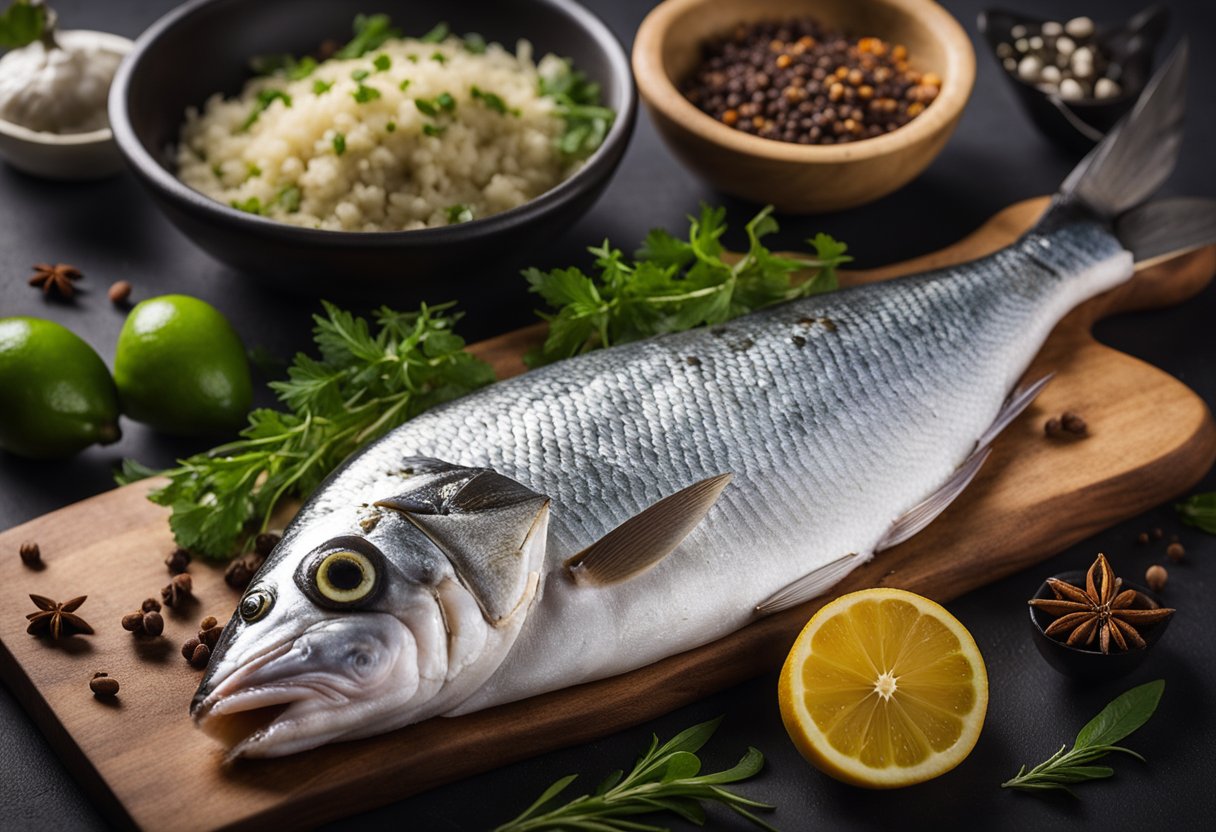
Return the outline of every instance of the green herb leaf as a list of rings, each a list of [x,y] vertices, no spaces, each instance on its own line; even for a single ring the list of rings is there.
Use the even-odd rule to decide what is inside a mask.
[[[387,71],[391,66],[391,58],[386,54],[380,54],[374,59],[373,64],[374,68],[379,72]]]
[[[242,201],[238,200],[231,200],[230,206],[244,212],[257,215],[264,213],[262,204],[259,198],[255,196]]]
[[[449,35],[450,29],[446,22],[440,22],[418,39],[425,43],[438,43],[446,39]]]
[[[284,91],[273,89],[264,89],[257,92],[256,102],[250,114],[238,129],[242,132],[247,130],[259,119],[261,114],[265,111],[277,100],[282,101],[284,106],[288,108],[292,107],[292,97]]]
[[[1198,528],[1211,534],[1216,534],[1216,492],[1207,492],[1193,495],[1175,506],[1181,520],[1188,525]]]
[[[436,96],[435,103],[443,110],[447,112],[451,112],[455,110],[456,106],[456,102],[453,96],[449,93],[445,91]]]
[[[484,37],[478,33],[474,32],[464,34],[463,45],[465,50],[473,54],[484,54],[487,48],[487,43]]]
[[[362,104],[381,98],[380,91],[372,87],[367,86],[360,82],[352,95],[356,102]]]
[[[427,123],[422,126],[422,129],[424,134],[431,137],[437,137],[442,136],[446,129],[446,126]]]
[[[334,151],[337,156],[340,156],[344,154],[346,150],[346,138],[343,132],[335,132],[331,140]]]
[[[474,218],[472,210],[467,205],[461,204],[455,204],[447,208],[447,216],[449,224],[457,224],[472,221]]]
[[[396,123],[393,121],[388,121],[385,128],[387,133],[392,133],[396,131],[397,127]]]
[[[204,556],[227,559],[266,527],[275,506],[286,496],[305,497],[348,455],[431,406],[461,396],[493,380],[492,368],[464,350],[465,342],[451,331],[458,318],[447,305],[420,308],[409,314],[381,307],[370,322],[326,303],[323,315],[316,315],[314,337],[320,356],[296,355],[285,380],[270,383],[286,410],[261,409],[253,411],[238,440],[180,461],[177,467],[161,473],[170,481],[150,494],[152,501],[172,508],[170,524],[178,544]],[[128,478],[149,473],[145,467],[130,463],[119,476]]]
[[[352,80],[361,81],[367,78],[371,74],[369,70],[365,69],[357,69],[351,73]]]
[[[403,79],[399,86],[399,90],[403,91],[407,90],[411,83],[411,79]]]
[[[616,115],[611,109],[601,106],[599,84],[592,81],[581,71],[574,70],[568,59],[561,63],[556,71],[540,78],[539,85],[539,95],[554,99],[556,114],[565,121],[565,130],[557,140],[557,146],[564,155],[574,158],[582,158],[590,155],[602,142]]]
[[[716,324],[769,305],[837,288],[836,266],[849,260],[845,246],[824,234],[811,243],[817,251],[814,257],[788,257],[772,254],[761,241],[778,228],[767,207],[747,224],[748,252],[736,262],[727,262],[719,239],[726,230],[724,209],[703,206],[699,217],[691,218],[687,241],[662,230],[651,231],[632,262],[607,243],[591,249],[598,272],[591,278],[578,269],[558,269],[546,273],[534,269],[524,272],[532,291],[542,296],[553,310],[545,316],[551,329],[542,347],[525,358],[531,367],[595,349],[706,324]]]
[[[442,65],[447,62],[447,58],[442,52],[436,51],[431,54],[430,59]]]
[[[416,108],[425,115],[432,117],[438,116],[439,108],[434,100],[420,98],[414,100]]]
[[[489,109],[503,115],[509,114],[517,117],[522,113],[518,108],[508,108],[504,100],[498,95],[494,93],[481,90],[477,85],[471,87],[471,97],[478,101]]]
[[[0,48],[7,49],[21,48],[43,37],[46,30],[47,18],[47,9],[45,5],[33,5],[23,0],[18,0],[0,15]]]
[[[329,91],[333,85],[332,81],[326,81],[318,79],[314,81],[312,90],[315,95],[321,95]]]
[[[696,753],[712,735],[721,720],[714,720],[691,728],[661,746],[656,736],[628,774],[618,770],[609,775],[592,794],[584,794],[557,806],[551,805],[576,780],[577,774],[563,777],[549,787],[521,814],[497,828],[494,832],[533,832],[537,830],[595,830],[599,832],[623,832],[627,830],[662,831],[664,827],[628,820],[635,816],[669,812],[700,826],[706,819],[705,804],[714,803],[727,807],[762,829],[774,829],[749,810],[774,808],[722,788],[722,784],[745,780],[758,772],[763,764],[763,756],[754,748],[750,749],[738,765],[724,772],[700,775],[702,764]]]
[[[122,461],[120,471],[115,474],[115,480],[120,485],[124,485],[152,477],[158,475],[157,471],[135,460],[127,458]]]
[[[300,207],[302,197],[302,193],[299,187],[295,185],[291,185],[283,188],[277,195],[275,201],[286,213],[293,213],[298,211]]]
[[[1002,784],[1002,788],[1009,788],[1027,791],[1060,790],[1071,792],[1066,785],[1113,776],[1113,768],[1088,764],[1112,752],[1119,752],[1144,760],[1135,751],[1113,745],[1144,725],[1156,710],[1165,686],[1164,680],[1156,680],[1128,690],[1110,703],[1078,733],[1072,749],[1063,746],[1050,758],[1028,771],[1024,765],[1016,776]]]
[[[353,24],[354,38],[342,48],[335,53],[334,57],[343,60],[359,58],[383,45],[389,39],[401,37],[401,30],[392,27],[391,20],[388,15],[383,14],[365,15],[361,14],[356,16]]]

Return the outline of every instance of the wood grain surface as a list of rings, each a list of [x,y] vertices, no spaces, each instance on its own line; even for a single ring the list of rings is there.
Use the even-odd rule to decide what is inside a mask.
[[[186,710],[200,674],[185,663],[178,648],[206,614],[226,621],[238,599],[216,568],[192,564],[196,601],[166,613],[165,635],[157,639],[135,637],[119,628],[120,618],[168,583],[163,558],[173,547],[165,511],[142,498],[150,484],[136,482],[0,533],[0,674],[77,777],[117,824],[155,830],[254,828],[273,823],[308,827],[528,756],[606,735],[778,666],[803,623],[826,598],[759,621],[725,639],[625,675],[455,719],[439,718],[368,740],[330,746],[284,759],[223,765],[221,747],[193,728]],[[1121,519],[1135,515],[1187,489],[1207,471],[1216,457],[1216,427],[1203,401],[1171,376],[1093,341],[1091,322],[1111,312],[1179,303],[1202,289],[1216,271],[1216,247],[1142,267],[1133,281],[1075,310],[1054,332],[1029,373],[1057,372],[1035,405],[996,442],[994,454],[968,492],[925,532],[852,573],[832,595],[876,585],[899,586],[944,601],[1033,564]],[[1007,244],[1031,224],[1046,203],[1033,199],[1007,209],[965,240],[941,252],[893,266],[844,276],[847,283],[868,282],[974,258]],[[30,591],[60,600],[83,594],[90,596],[79,612],[98,633],[54,643],[26,635],[23,614],[31,610]],[[542,333],[535,327],[482,343],[475,348],[505,376],[523,371],[519,357]],[[1043,420],[1068,408],[1084,415],[1092,435],[1081,441],[1050,441],[1043,436]],[[122,690],[112,703],[93,698],[87,684],[96,670],[118,678]],[[26,539],[40,543],[47,568],[36,572],[23,567],[15,550]]]

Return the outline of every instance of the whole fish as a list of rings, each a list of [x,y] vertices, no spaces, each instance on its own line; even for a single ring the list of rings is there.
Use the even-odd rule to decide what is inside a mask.
[[[268,757],[380,733],[436,715],[460,714],[621,673],[723,637],[767,612],[800,603],[827,590],[858,564],[922,529],[962,491],[981,465],[994,436],[1033,399],[1042,382],[1014,388],[1055,324],[1076,305],[1129,279],[1139,257],[1194,247],[1216,240],[1216,214],[1209,203],[1192,200],[1142,204],[1172,169],[1181,130],[1185,53],[1180,49],[1146,90],[1132,115],[1071,174],[1044,220],[1012,246],[969,264],[800,300],[736,319],[725,326],[671,335],[587,354],[502,382],[420,415],[352,458],[306,504],[252,582],[221,638],[191,709],[200,727],[226,737],[225,717],[258,712],[264,725],[232,741],[231,755]]]

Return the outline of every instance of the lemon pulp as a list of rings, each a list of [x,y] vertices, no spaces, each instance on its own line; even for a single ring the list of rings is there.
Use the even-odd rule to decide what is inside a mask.
[[[919,783],[950,770],[967,756],[977,740],[987,706],[987,679],[981,655],[967,630],[943,608],[928,599],[901,590],[874,589],[846,595],[824,606],[809,622],[792,649],[782,673],[779,698],[787,731],[805,757],[831,776],[858,785],[883,788]]]

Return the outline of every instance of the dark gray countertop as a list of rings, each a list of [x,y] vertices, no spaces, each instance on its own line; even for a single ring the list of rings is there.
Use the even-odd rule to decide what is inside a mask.
[[[766,753],[767,769],[741,791],[780,807],[770,820],[783,829],[877,829],[895,827],[1092,828],[1206,827],[1216,813],[1210,756],[1216,745],[1216,642],[1216,608],[1207,592],[1216,586],[1216,539],[1180,527],[1168,504],[1084,542],[1036,568],[983,588],[947,605],[974,634],[987,662],[992,695],[985,730],[972,756],[953,772],[928,784],[892,792],[869,792],[837,784],[803,763],[784,734],[775,703],[775,673],[717,694],[645,725],[587,744],[510,766],[335,824],[334,828],[486,829],[514,815],[555,778],[580,771],[590,785],[612,769],[629,765],[653,731],[666,738],[686,726],[720,714],[727,718],[704,755],[709,765],[728,766],[751,744]],[[70,185],[39,182],[0,164],[0,316],[29,313],[63,322],[109,357],[123,319],[102,297],[112,279],[132,280],[137,299],[172,291],[198,295],[222,308],[247,341],[284,356],[307,345],[312,301],[279,297],[208,259],[163,219],[127,174],[100,184]],[[850,243],[862,266],[899,260],[950,244],[1013,201],[1053,191],[1075,160],[1035,134],[976,37],[978,76],[975,93],[956,134],[940,158],[915,183],[875,205],[823,218],[784,219],[778,247],[791,248],[820,228]],[[1023,604],[1046,574],[1087,566],[1097,551],[1109,553],[1119,571],[1135,579],[1161,558],[1164,544],[1136,545],[1136,533],[1157,526],[1180,533],[1189,555],[1171,570],[1168,601],[1181,610],[1165,639],[1141,669],[1124,681],[1084,689],[1059,676],[1039,658],[1030,639]],[[736,223],[731,242],[755,207],[713,194],[668,155],[643,113],[627,157],[602,201],[560,241],[534,257],[535,266],[553,266],[587,261],[583,248],[606,238],[631,249],[653,225],[679,230],[700,199],[725,203]],[[1150,760],[1118,759],[1115,779],[1079,788],[1080,799],[1027,797],[997,788],[1022,765],[1048,756],[1117,693],[1154,677],[1168,680],[1162,707],[1147,728],[1127,743]],[[106,824],[5,689],[0,688],[0,829],[103,829]],[[199,445],[163,439],[127,422],[124,441],[59,464],[30,464],[0,453],[0,527],[8,527],[111,487],[111,467],[126,455],[160,466]],[[1216,286],[1179,308],[1128,315],[1099,324],[1101,340],[1175,374],[1212,405],[1216,400],[1211,323],[1216,319]],[[1173,37],[1188,32],[1193,42],[1188,135],[1169,192],[1216,197],[1215,116],[1211,104],[1216,72],[1216,53],[1205,47],[1216,35],[1216,10],[1211,3],[1174,1]],[[529,322],[532,305],[518,277],[492,262],[485,269],[502,277],[493,293],[463,298],[459,281],[439,278],[420,284],[418,300],[458,299],[470,313],[463,330],[473,340]],[[173,4],[172,0],[56,0],[65,28],[99,28],[133,37]],[[30,264],[46,260],[75,263],[85,271],[88,293],[75,305],[47,303],[24,283]],[[1020,9],[1055,15],[1092,13],[1105,20],[1132,13],[1148,0],[1018,1]],[[645,0],[590,0],[627,45],[650,3]],[[973,0],[946,3],[971,32],[981,5]],[[713,828],[736,828],[738,820],[714,813]]]

